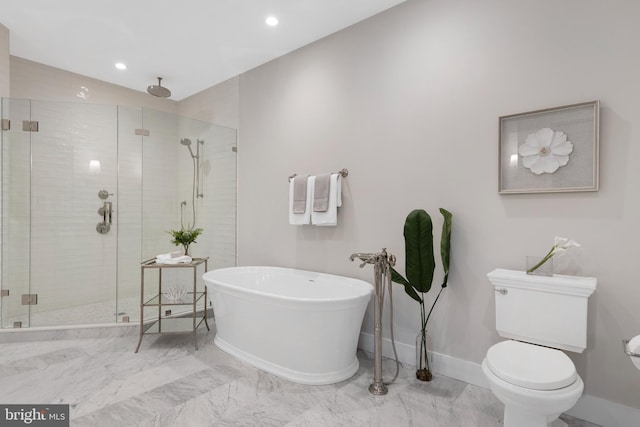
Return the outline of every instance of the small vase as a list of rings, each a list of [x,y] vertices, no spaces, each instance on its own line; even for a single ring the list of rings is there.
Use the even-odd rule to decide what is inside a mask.
[[[540,265],[537,265],[545,258],[541,256],[526,256],[526,262],[527,274],[543,276],[553,276],[553,257],[550,258],[545,262]],[[534,271],[529,271],[529,270],[535,267]]]
[[[430,359],[432,351],[431,338],[426,331],[420,331],[416,338],[416,378],[422,381],[432,381],[432,373],[430,369]]]
[[[187,244],[188,245],[183,245],[184,251],[184,255],[186,256],[190,256],[189,253],[189,245]]]

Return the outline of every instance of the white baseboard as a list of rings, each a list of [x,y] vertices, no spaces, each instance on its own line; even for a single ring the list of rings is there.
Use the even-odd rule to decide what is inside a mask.
[[[583,395],[575,406],[571,410],[567,411],[568,415],[589,421],[604,427],[627,427],[640,425],[640,410],[623,405],[600,398],[589,395]]]
[[[583,395],[575,406],[567,412],[568,415],[606,427],[626,427],[639,425],[640,415],[640,409],[628,407],[614,402],[588,395]],[[489,389],[489,385],[479,363],[472,362],[439,353],[433,353],[432,371],[436,374],[445,376],[477,386]],[[399,361],[407,365],[415,366],[415,345],[395,341]],[[372,334],[361,332],[358,347],[363,350],[373,354],[374,348],[374,338]],[[382,350],[383,357],[394,359],[393,351],[390,339],[383,337]]]
[[[431,368],[434,373],[488,389],[489,385],[483,373],[479,364],[459,359],[439,353],[433,353],[433,359],[431,364]],[[404,343],[397,342],[395,343],[399,361],[404,364],[408,365],[415,366],[416,360],[415,345],[411,345]],[[358,347],[373,354],[374,348],[374,335],[361,332]],[[394,357],[391,340],[387,338],[383,338],[382,349],[383,357],[394,359]]]

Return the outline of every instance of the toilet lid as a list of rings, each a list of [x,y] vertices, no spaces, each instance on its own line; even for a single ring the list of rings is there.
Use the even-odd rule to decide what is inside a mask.
[[[575,382],[577,375],[574,364],[565,353],[558,350],[511,340],[507,340],[492,346],[487,353],[486,357],[487,365],[494,374],[503,380],[517,386],[538,390],[551,390],[565,387]]]

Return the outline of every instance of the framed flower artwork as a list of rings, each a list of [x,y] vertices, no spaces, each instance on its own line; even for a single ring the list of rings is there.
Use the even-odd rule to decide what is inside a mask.
[[[599,185],[599,100],[499,117],[499,194],[596,191]]]

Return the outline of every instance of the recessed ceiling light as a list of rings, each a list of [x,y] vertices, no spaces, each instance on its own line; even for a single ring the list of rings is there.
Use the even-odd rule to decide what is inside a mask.
[[[277,18],[274,16],[268,16],[265,21],[268,26],[277,26],[279,22]]]
[[[126,70],[127,68],[126,64],[125,64],[121,62],[117,62],[119,63],[115,63],[115,67],[120,70]]]

